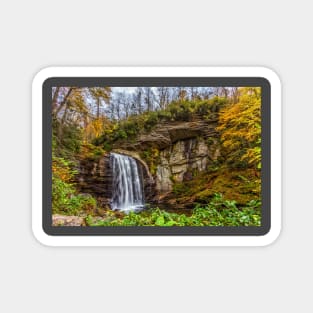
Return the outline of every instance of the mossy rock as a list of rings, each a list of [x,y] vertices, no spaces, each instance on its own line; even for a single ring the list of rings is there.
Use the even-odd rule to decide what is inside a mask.
[[[252,200],[260,199],[260,193],[261,189],[260,184],[260,179],[255,174],[253,170],[248,169],[242,170],[230,170],[226,168],[222,168],[212,173],[202,173],[192,179],[191,181],[179,183],[175,183],[173,186],[173,193],[176,198],[177,203],[189,202],[192,201],[196,203],[209,203],[216,193],[221,193],[226,200],[235,200],[239,205],[243,205]]]

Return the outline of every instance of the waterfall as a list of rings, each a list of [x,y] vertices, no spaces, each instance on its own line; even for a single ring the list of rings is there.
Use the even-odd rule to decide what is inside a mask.
[[[111,153],[110,161],[111,163],[113,175],[112,196],[111,206],[113,210],[128,211],[141,211],[144,207],[144,199],[142,177],[141,169],[139,167],[135,159],[128,156],[115,153]]]

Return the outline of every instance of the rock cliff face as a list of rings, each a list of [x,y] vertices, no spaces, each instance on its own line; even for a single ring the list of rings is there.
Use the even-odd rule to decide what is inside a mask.
[[[211,140],[210,145],[203,137],[199,137],[178,141],[171,146],[161,151],[159,164],[156,171],[156,190],[160,193],[172,191],[173,182],[179,182],[192,180],[194,175],[200,172],[205,171],[212,161],[216,160],[219,155],[219,149],[217,141]]]
[[[119,143],[115,144],[114,148],[121,148],[127,151],[141,151],[152,147],[156,148],[160,150],[167,148],[172,145],[177,141],[195,138],[199,136],[202,136],[206,138],[218,135],[215,130],[217,120],[206,121],[199,118],[189,122],[173,122],[161,123],[156,127],[149,133],[140,134],[137,139],[133,142],[129,142]]]
[[[87,193],[97,197],[98,203],[102,206],[108,205],[112,196],[112,190],[110,186],[112,185],[112,172],[110,164],[110,157],[108,153],[96,159],[88,158],[79,160],[78,174],[76,177],[76,183],[78,190],[82,193]]]
[[[108,153],[95,159],[93,158],[87,158],[79,160],[78,172],[75,183],[79,192],[93,195],[97,199],[99,206],[106,207],[110,206],[112,195],[112,188],[113,176],[112,165],[110,161],[110,154]],[[131,156],[135,159],[140,168],[143,177],[144,191],[147,200],[151,200],[155,195],[155,183],[154,179],[150,173],[147,164],[140,158],[139,154],[133,151],[127,151],[120,149],[116,149],[114,152]]]
[[[131,156],[136,160],[142,171],[144,180],[144,187],[146,202],[153,204],[165,204],[171,196],[173,185],[184,181],[190,181],[199,173],[204,171],[219,157],[220,153],[219,136],[215,130],[216,124],[216,120],[206,121],[202,119],[184,122],[161,123],[150,132],[138,135],[136,140],[116,144],[112,147],[114,152]],[[80,161],[79,173],[77,180],[80,192],[89,193],[95,196],[101,205],[106,206],[110,204],[110,200],[112,196],[112,172],[109,153],[96,160],[86,159]],[[149,162],[142,156],[150,149],[155,149],[157,155],[154,160],[154,169],[149,168]]]
[[[159,204],[166,200],[171,192],[174,183],[192,180],[194,176],[201,172],[206,170],[220,155],[219,135],[216,131],[217,120],[213,119],[209,121],[199,118],[189,122],[173,122],[161,123],[149,133],[140,134],[134,142],[119,143],[119,147],[123,148],[125,153],[130,155],[151,149],[156,149],[158,152],[158,157],[154,160],[156,164],[156,168],[153,172],[153,185],[150,180],[149,190],[146,194],[146,199],[152,203]]]

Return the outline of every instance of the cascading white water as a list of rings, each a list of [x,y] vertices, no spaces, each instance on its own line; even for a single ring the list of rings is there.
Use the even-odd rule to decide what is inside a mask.
[[[128,211],[138,211],[144,209],[144,197],[142,179],[141,173],[139,170],[138,165],[134,158],[128,156],[115,153],[111,153],[111,163],[113,175],[112,198],[111,204],[113,210]]]

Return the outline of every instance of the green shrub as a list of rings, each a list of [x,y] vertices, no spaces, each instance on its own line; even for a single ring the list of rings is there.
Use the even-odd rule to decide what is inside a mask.
[[[53,214],[74,215],[78,215],[84,212],[89,212],[96,208],[96,200],[92,197],[90,195],[86,195],[76,194],[76,191],[72,184],[66,183],[59,178],[53,176],[52,193],[52,208]]]
[[[157,111],[158,117],[159,120],[162,121],[169,121],[173,120],[173,118],[170,112],[171,111],[165,110],[160,110],[162,111]]]
[[[110,151],[112,150],[112,144],[108,142],[104,142],[103,145],[102,144],[104,150],[109,152]]]
[[[144,124],[144,128],[146,131],[150,131],[155,126],[156,126],[159,121],[159,116],[157,111],[152,111],[154,112],[149,112],[147,115],[147,117]]]
[[[160,151],[156,148],[148,148],[148,149],[143,151],[140,153],[140,157],[146,162],[149,168],[151,174],[153,175],[155,174],[157,169],[157,165],[159,162]]]
[[[52,147],[57,156],[70,157],[79,152],[82,142],[83,133],[82,128],[78,125],[74,123],[65,124],[61,127],[59,122],[57,120],[53,120],[52,125],[53,123],[53,143]]]
[[[123,217],[115,218],[113,214],[111,219],[102,220],[94,222],[92,217],[90,216],[86,219],[87,225],[92,226],[174,226],[261,226],[261,202],[255,200],[251,201],[241,208],[238,208],[235,201],[228,200],[224,200],[221,194],[215,194],[215,195],[210,203],[204,206],[197,206],[192,210],[192,214],[188,216],[184,214],[172,213],[158,208],[147,210],[137,213],[131,212]]]
[[[72,181],[73,177],[77,172],[71,168],[72,164],[68,161],[64,159],[53,156],[52,165],[52,210],[54,214],[74,215],[78,215],[84,211],[90,211],[96,208],[96,200],[89,195],[85,195],[77,194],[75,187]]]

